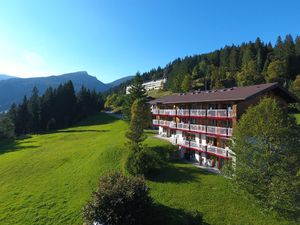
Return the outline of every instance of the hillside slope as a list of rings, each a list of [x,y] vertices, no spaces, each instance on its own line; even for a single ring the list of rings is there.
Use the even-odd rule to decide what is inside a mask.
[[[0,112],[5,110],[9,108],[12,103],[20,103],[24,95],[30,96],[32,90],[35,85],[42,95],[49,86],[54,88],[70,80],[72,81],[75,89],[77,92],[81,87],[82,85],[91,90],[95,89],[96,91],[101,92],[106,90],[110,88],[110,87],[101,82],[97,78],[90,75],[87,72],[83,71],[82,72],[78,72],[60,75],[60,76],[39,77],[33,78],[16,78],[4,80],[0,81]]]
[[[102,114],[92,117],[75,127],[43,135],[34,135],[26,139],[16,141],[15,144],[5,143],[0,144],[0,224],[8,225],[13,224],[48,224],[71,225],[82,224],[81,209],[95,189],[99,178],[105,172],[115,170],[122,170],[127,153],[123,146],[126,141],[124,135],[127,128],[127,123],[107,115]],[[159,174],[147,181],[152,195],[156,202],[163,206],[164,214],[170,224],[187,224],[187,214],[197,210],[201,212],[205,221],[209,224],[294,224],[291,222],[276,218],[274,214],[262,213],[259,207],[252,198],[233,187],[230,182],[223,177],[207,173],[189,164],[177,162],[168,164]],[[170,143],[149,137],[145,142],[151,147],[162,148]],[[149,136],[153,135],[148,132]]]

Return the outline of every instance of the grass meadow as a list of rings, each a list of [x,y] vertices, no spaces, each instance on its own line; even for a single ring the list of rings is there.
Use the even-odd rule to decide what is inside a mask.
[[[51,133],[35,135],[13,142],[0,143],[0,224],[54,224],[65,225],[82,224],[81,209],[95,189],[99,178],[103,173],[115,170],[124,171],[124,163],[128,152],[124,146],[126,140],[124,135],[128,126],[125,122],[104,114],[99,114],[84,121],[76,126]],[[221,176],[208,173],[189,164],[178,161],[170,163],[155,176],[147,179],[148,184],[153,198],[161,207],[163,213],[171,224],[187,224],[190,213],[197,211],[201,213],[206,224],[273,224],[293,224],[293,222],[282,219],[272,212],[263,212],[253,198],[237,189],[230,181]],[[168,146],[167,142],[153,138],[153,132],[148,131],[149,138],[145,141],[150,147],[161,148]]]

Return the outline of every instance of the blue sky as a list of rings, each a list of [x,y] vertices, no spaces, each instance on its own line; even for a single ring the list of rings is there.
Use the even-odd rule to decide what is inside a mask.
[[[200,0],[177,0],[109,0],[105,1],[97,0],[8,0],[0,2],[0,73],[15,75],[23,77],[54,75],[70,72],[85,70],[102,81],[109,82],[121,77],[134,74],[138,71],[143,72],[159,66],[164,66],[169,62],[179,57],[208,52],[232,43],[239,44],[244,41],[254,40],[258,35],[264,41],[274,43],[278,35],[284,36],[289,33],[295,36],[300,34],[300,1],[295,0],[285,1],[266,1]]]

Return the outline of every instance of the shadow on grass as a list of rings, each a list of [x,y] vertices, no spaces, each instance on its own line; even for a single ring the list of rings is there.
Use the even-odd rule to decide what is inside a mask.
[[[13,152],[28,149],[38,148],[40,146],[34,145],[30,145],[22,146],[17,143],[18,142],[12,141],[4,141],[0,143],[0,155],[11,152]],[[25,143],[29,143],[32,141],[25,141],[27,142]],[[25,142],[21,143],[24,144]]]
[[[90,116],[86,119],[83,120],[74,126],[89,126],[93,125],[108,124],[112,123],[116,121],[121,120],[111,115],[105,114],[107,113],[99,113],[92,116]]]
[[[59,130],[52,133],[77,133],[92,132],[97,132],[99,133],[108,132],[111,130],[99,130],[91,129],[88,129],[84,130]]]
[[[147,179],[154,182],[168,182],[181,183],[190,182],[198,180],[199,182],[199,173],[200,173],[204,172],[198,169],[200,168],[192,167],[179,167],[172,163],[167,163],[167,165],[165,166],[156,173],[152,175],[147,176]],[[180,163],[181,162],[176,162],[176,164]]]
[[[165,206],[160,204],[156,204],[154,207],[153,211],[153,215],[150,220],[151,224],[160,225],[165,225],[169,224],[176,225],[208,225],[210,224],[204,222],[203,219],[202,215],[199,211],[193,212],[188,212],[182,209],[178,209]]]

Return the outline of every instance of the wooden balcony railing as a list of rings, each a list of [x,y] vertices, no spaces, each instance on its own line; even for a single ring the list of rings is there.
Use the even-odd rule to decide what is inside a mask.
[[[206,133],[206,126],[204,125],[190,124],[190,130],[196,132]]]
[[[183,123],[177,123],[177,129],[186,130],[188,131],[189,129],[189,124]]]
[[[160,120],[159,123],[160,126],[167,126],[168,127],[169,126],[171,121]]]
[[[207,152],[210,153],[220,155],[226,157],[227,157],[226,150],[223,148],[218,147],[209,145],[207,147]]]
[[[159,110],[157,109],[152,109],[152,114],[157,115],[159,114]]]
[[[207,126],[207,134],[211,134],[225,136],[231,136],[232,134],[232,128],[219,127],[213,126]]]
[[[159,120],[153,119],[153,123],[152,121],[153,125],[159,125]]]
[[[233,133],[233,129],[232,128],[228,128],[228,136],[230,136],[231,137]]]
[[[189,111],[191,110],[187,109],[178,109],[177,111],[177,115],[180,116],[189,116],[190,112]]]
[[[177,139],[177,144],[188,148],[190,147],[190,141],[187,140]]]
[[[176,127],[177,127],[175,122],[171,121],[173,122],[170,122],[169,127],[172,128],[176,129]]]
[[[178,110],[172,109],[163,109],[157,110],[159,109],[153,109],[152,112],[155,115],[177,116],[192,117],[199,117],[218,118],[232,118],[233,115],[232,110],[220,109],[207,109],[209,110],[201,109],[176,109]]]
[[[204,109],[191,109],[190,112],[190,116],[193,117],[206,117],[206,110]]]
[[[190,148],[192,148],[198,150],[205,151],[206,150],[206,146],[203,145],[198,143],[195,141],[190,141]]]
[[[159,111],[160,116],[161,115],[165,115],[174,116],[176,115],[176,110],[170,109],[162,109],[160,110]]]

